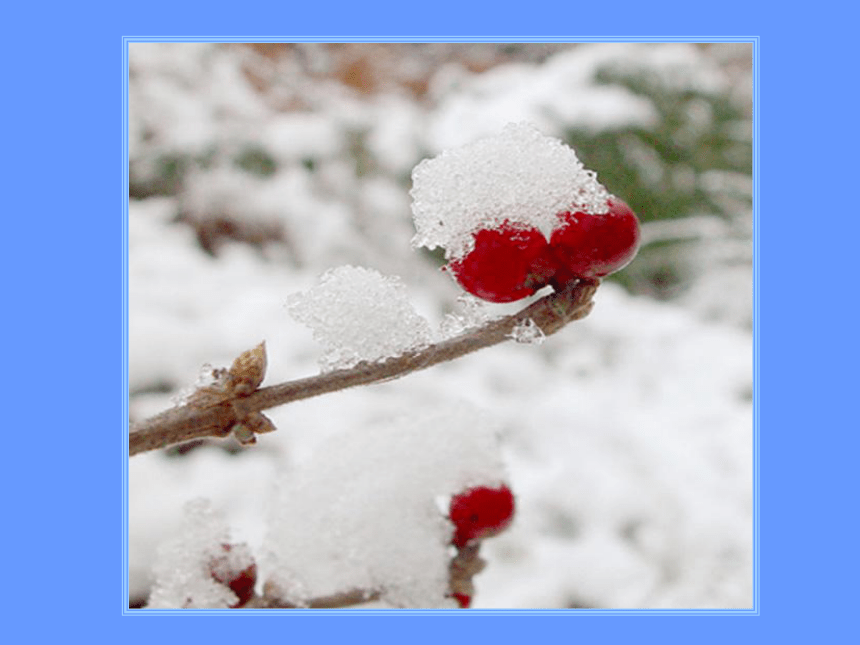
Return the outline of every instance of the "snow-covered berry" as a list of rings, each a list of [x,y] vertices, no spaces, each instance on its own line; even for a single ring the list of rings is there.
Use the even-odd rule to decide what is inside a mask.
[[[413,245],[444,249],[449,271],[466,291],[489,302],[509,302],[530,296],[549,283],[559,290],[573,280],[601,278],[622,268],[635,256],[639,242],[639,225],[635,215],[623,201],[611,196],[592,171],[585,169],[573,150],[558,139],[546,136],[527,123],[508,124],[501,132],[421,162],[413,171],[412,207],[416,229]]]
[[[450,263],[450,269],[458,283],[468,292],[480,298],[493,302],[510,302],[529,296],[548,284],[555,272],[553,259],[549,257],[547,241],[541,232],[531,227],[515,225],[506,221],[497,229],[482,229],[474,234],[474,248],[463,258]]]
[[[222,553],[210,560],[209,567],[213,579],[218,582],[229,587],[232,592],[237,596],[238,600],[231,608],[238,608],[244,606],[253,597],[257,576],[257,567],[245,544],[239,545],[221,544]]]
[[[504,484],[497,488],[481,487],[472,488],[454,496],[450,502],[449,517],[455,528],[452,543],[460,549],[475,540],[493,536],[505,529],[512,522],[515,506],[514,497],[510,489]]]

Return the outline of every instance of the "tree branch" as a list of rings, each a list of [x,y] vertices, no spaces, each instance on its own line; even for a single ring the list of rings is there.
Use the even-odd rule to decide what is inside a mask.
[[[321,608],[326,609],[352,607],[379,600],[383,594],[379,589],[354,589],[326,596],[311,598],[302,603],[289,602],[283,598],[283,593],[275,583],[267,582],[262,596],[255,595],[243,608],[278,608],[285,609],[308,608]],[[487,563],[479,555],[481,542],[477,542],[459,549],[449,564],[449,597],[453,594],[463,594],[470,597],[474,595],[473,577],[482,571]]]
[[[502,342],[510,338],[515,328],[532,320],[546,337],[553,334],[570,322],[584,318],[593,308],[592,299],[600,280],[579,280],[571,283],[514,314],[490,321],[480,328],[468,330],[457,336],[422,349],[378,362],[364,362],[355,366],[256,390],[249,394],[233,391],[222,397],[210,396],[175,407],[131,427],[129,435],[129,455],[135,454],[198,438],[228,436],[237,424],[253,418],[256,432],[273,430],[265,425],[265,417],[259,414],[262,410],[356,386],[391,380]]]

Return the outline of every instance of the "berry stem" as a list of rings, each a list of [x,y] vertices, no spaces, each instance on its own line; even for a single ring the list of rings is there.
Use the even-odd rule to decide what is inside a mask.
[[[348,369],[339,370],[259,389],[246,396],[237,395],[217,400],[207,406],[191,403],[180,405],[132,426],[129,433],[129,456],[197,438],[228,436],[236,423],[257,412],[296,401],[357,386],[391,380],[508,340],[514,328],[530,319],[549,337],[570,322],[584,318],[592,310],[592,299],[600,282],[597,278],[572,281],[559,290],[542,298],[514,314],[490,321],[478,328],[468,330],[453,338],[381,362],[363,363]]]
[[[476,594],[473,582],[473,577],[482,571],[486,565],[486,561],[480,557],[480,540],[472,544],[458,549],[456,555],[449,564],[449,591],[451,596],[455,598],[459,594],[470,599]]]

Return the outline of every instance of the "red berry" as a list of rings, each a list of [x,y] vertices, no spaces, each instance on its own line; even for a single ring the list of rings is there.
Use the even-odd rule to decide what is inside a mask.
[[[554,260],[548,253],[548,246],[545,238],[537,229],[512,224],[506,220],[498,229],[481,229],[474,234],[475,246],[464,258],[451,262],[450,268],[460,285],[471,294],[486,300],[499,303],[515,301],[531,295],[547,284],[555,273]]]
[[[489,537],[502,531],[510,524],[514,513],[514,496],[507,486],[503,485],[499,488],[476,487],[454,496],[451,501],[449,516],[455,527],[455,533],[451,543],[458,547],[463,547],[473,540]]]
[[[470,595],[459,593],[454,593],[450,595],[457,601],[461,608],[469,608],[471,604],[472,599]]]
[[[223,554],[211,559],[209,566],[213,579],[220,583],[228,586],[239,599],[231,608],[238,608],[243,606],[253,597],[257,574],[257,567],[252,558],[242,559],[243,563],[249,561],[249,565],[241,569],[236,566],[236,560],[227,555],[232,551],[233,547],[228,544],[222,544]]]
[[[596,278],[605,276],[619,270],[628,264],[637,253],[640,237],[639,224],[636,216],[627,204],[612,196],[608,201],[609,212],[601,215],[594,215],[581,212],[566,212],[558,215],[564,224],[552,233],[549,244],[556,259],[557,271],[553,281],[556,286],[563,285],[575,278]]]

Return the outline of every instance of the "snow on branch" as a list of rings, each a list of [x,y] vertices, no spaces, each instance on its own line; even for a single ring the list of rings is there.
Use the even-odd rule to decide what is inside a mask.
[[[428,346],[377,362],[362,362],[350,368],[326,372],[319,375],[258,389],[265,372],[265,348],[263,344],[241,355],[229,370],[216,371],[216,386],[199,389],[186,404],[171,409],[132,426],[129,433],[129,456],[178,443],[206,437],[228,437],[232,432],[241,443],[253,443],[255,435],[276,429],[261,411],[292,402],[357,386],[391,380],[517,337],[516,330],[535,325],[548,337],[570,322],[584,318],[593,308],[592,299],[600,282],[596,279],[580,279],[570,283],[563,288],[540,299],[515,314],[492,320],[475,329],[469,329],[454,337]]]

